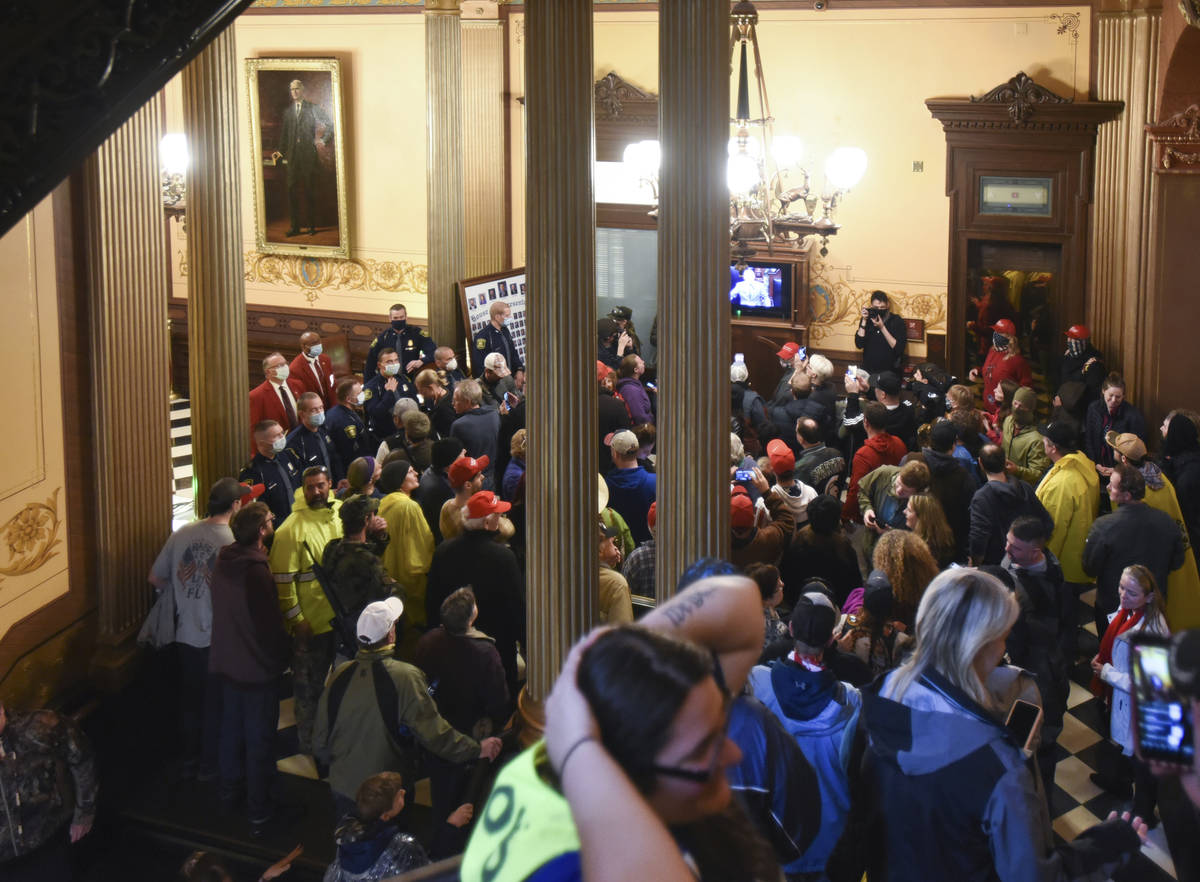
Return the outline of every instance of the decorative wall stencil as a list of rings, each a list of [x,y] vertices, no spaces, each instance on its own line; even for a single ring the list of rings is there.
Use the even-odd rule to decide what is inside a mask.
[[[835,274],[832,266],[818,258],[813,258],[811,264],[809,333],[811,342],[815,345],[833,336],[853,336],[863,307],[868,305],[871,291],[878,286],[855,288],[840,274]],[[905,318],[919,319],[924,322],[926,331],[945,331],[947,316],[946,293],[911,293],[888,288],[887,292],[892,303],[892,310]]]
[[[1050,14],[1049,21],[1059,23],[1056,31],[1057,35],[1065,35],[1072,46],[1073,53],[1072,76],[1072,98],[1076,97],[1078,93],[1078,62],[1079,30],[1081,19],[1079,13]]]
[[[61,488],[56,488],[51,496],[43,503],[29,503],[0,527],[0,553],[5,554],[6,562],[0,566],[0,581],[7,577],[20,576],[35,571],[57,554],[54,550],[61,542],[59,535],[62,524],[59,518],[57,500]]]
[[[249,251],[244,254],[246,283],[262,283],[300,288],[310,303],[315,303],[322,293],[337,291],[394,292],[426,295],[428,286],[427,266],[406,261],[389,261],[364,258],[339,259],[309,256],[266,254],[255,251]]]

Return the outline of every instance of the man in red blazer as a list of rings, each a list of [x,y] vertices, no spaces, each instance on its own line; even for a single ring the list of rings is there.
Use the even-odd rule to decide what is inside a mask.
[[[326,409],[331,408],[335,403],[332,393],[331,378],[333,370],[330,358],[323,353],[322,338],[315,332],[309,331],[299,336],[301,351],[291,362],[289,368],[289,377],[301,384],[303,391],[310,391],[320,396]]]
[[[298,398],[305,391],[300,382],[290,376],[290,368],[284,356],[277,351],[263,359],[264,381],[249,392],[250,422],[251,428],[264,420],[275,420],[288,432],[298,424]],[[252,450],[257,450],[251,437]]]

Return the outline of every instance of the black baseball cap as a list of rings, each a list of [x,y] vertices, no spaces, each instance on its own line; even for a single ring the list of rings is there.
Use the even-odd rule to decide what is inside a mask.
[[[875,375],[871,380],[871,386],[880,389],[887,394],[895,396],[900,394],[902,387],[902,382],[900,377],[895,373],[891,371],[882,371]]]
[[[1038,426],[1038,432],[1045,437],[1049,438],[1056,447],[1073,451],[1078,449],[1078,438],[1076,428],[1071,423],[1061,420],[1055,420]]]
[[[837,618],[837,612],[830,606],[814,602],[806,596],[800,596],[790,616],[791,631],[794,639],[811,647],[823,647],[830,641]]]

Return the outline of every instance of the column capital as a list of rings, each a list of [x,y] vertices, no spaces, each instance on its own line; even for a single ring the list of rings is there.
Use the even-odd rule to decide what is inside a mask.
[[[462,0],[425,0],[425,13],[432,15],[459,15],[461,11]]]

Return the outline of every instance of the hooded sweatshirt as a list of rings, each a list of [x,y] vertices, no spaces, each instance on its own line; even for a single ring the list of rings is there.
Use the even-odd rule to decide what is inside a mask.
[[[270,682],[284,670],[288,656],[288,639],[279,615],[275,581],[269,568],[267,555],[264,549],[248,547],[233,543],[219,551],[210,586],[213,612],[212,638],[209,659],[209,671],[238,683],[255,684]]]
[[[1061,563],[1065,580],[1075,583],[1086,583],[1092,581],[1082,567],[1082,557],[1087,536],[1099,508],[1099,480],[1094,463],[1084,454],[1079,451],[1062,456],[1051,468],[1038,485],[1036,495],[1054,521],[1054,529],[1047,546]]]
[[[851,804],[848,770],[853,740],[861,707],[861,698],[857,689],[836,679],[830,670],[812,671],[792,661],[775,661],[769,667],[757,666],[751,671],[749,682],[753,694],[774,714],[793,737],[816,772],[820,787],[822,811],[820,829],[813,843],[798,860],[785,866],[788,873],[823,871],[845,827]]]
[[[885,465],[898,465],[908,451],[904,443],[898,438],[884,431],[867,439],[854,454],[849,485],[843,509],[843,518],[861,520],[861,516],[858,504],[859,485],[863,477],[880,466]]]
[[[322,882],[378,882],[429,864],[430,860],[418,841],[392,824],[380,821],[365,823],[350,815],[342,820],[335,833],[338,854],[327,870]]]
[[[877,843],[880,851],[869,859],[870,877],[895,882],[990,882],[994,880],[1087,880],[1102,881],[1141,847],[1139,837],[1127,823],[1117,820],[1095,825],[1071,842],[1054,849],[1045,804],[1021,750],[999,721],[938,673],[930,671],[909,687],[900,701],[885,697],[898,672],[892,672],[863,691],[864,717],[869,739],[863,770],[876,812],[864,841]]]

